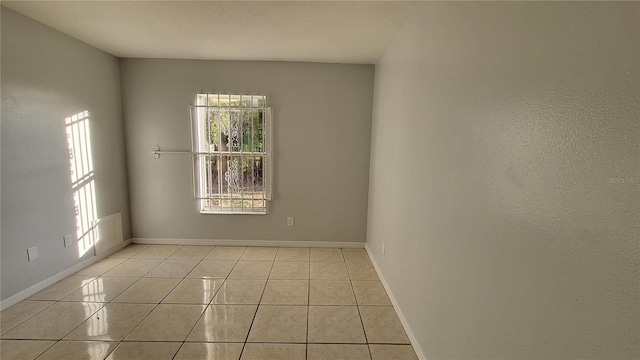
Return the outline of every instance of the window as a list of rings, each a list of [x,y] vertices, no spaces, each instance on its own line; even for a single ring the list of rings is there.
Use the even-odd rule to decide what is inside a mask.
[[[195,196],[201,213],[250,214],[265,214],[267,209],[267,201],[271,199],[271,109],[266,106],[266,97],[259,95],[243,95],[197,94],[195,104],[192,110],[192,148],[194,159]]]

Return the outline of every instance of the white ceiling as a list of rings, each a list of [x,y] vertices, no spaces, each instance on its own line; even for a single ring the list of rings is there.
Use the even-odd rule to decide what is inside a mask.
[[[415,3],[400,1],[2,1],[3,5],[100,49],[119,57],[242,60],[295,61],[374,64],[409,14]]]

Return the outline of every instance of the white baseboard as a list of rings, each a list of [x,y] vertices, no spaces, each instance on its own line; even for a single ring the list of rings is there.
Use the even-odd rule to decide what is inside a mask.
[[[381,271],[376,261],[372,255],[372,252],[368,245],[369,244],[365,244],[365,248],[370,259],[384,287],[397,314],[418,358],[418,359],[423,360],[427,359],[423,352],[421,347],[418,343],[416,338],[412,331],[392,292]]]
[[[132,243],[139,244],[166,245],[204,245],[227,246],[243,246],[290,247],[328,247],[351,248],[365,248],[365,242],[338,242],[316,241],[288,241],[266,240],[241,240],[219,239],[194,239],[160,238],[131,238]]]
[[[5,309],[52,285],[57,282],[89,266],[118,251],[131,243],[131,239],[130,239],[108,249],[102,250],[102,253],[92,257],[74,265],[71,267],[53,276],[41,281],[18,293],[0,302],[0,311]]]

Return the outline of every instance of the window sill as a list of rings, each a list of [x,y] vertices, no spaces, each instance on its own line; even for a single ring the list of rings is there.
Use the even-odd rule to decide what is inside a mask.
[[[205,215],[267,215],[266,211],[261,212],[257,211],[213,211],[203,210],[198,213]]]

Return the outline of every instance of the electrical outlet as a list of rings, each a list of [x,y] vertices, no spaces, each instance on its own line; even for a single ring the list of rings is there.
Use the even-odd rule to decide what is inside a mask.
[[[293,227],[294,225],[294,217],[287,217],[287,226],[289,227]]]
[[[382,254],[384,255],[386,252],[386,244],[383,240],[382,245]]]
[[[28,261],[30,262],[35,260],[38,258],[38,254],[37,247],[32,247],[27,249]]]
[[[64,243],[64,247],[68,247],[72,245],[72,235],[70,234],[63,236]]]

